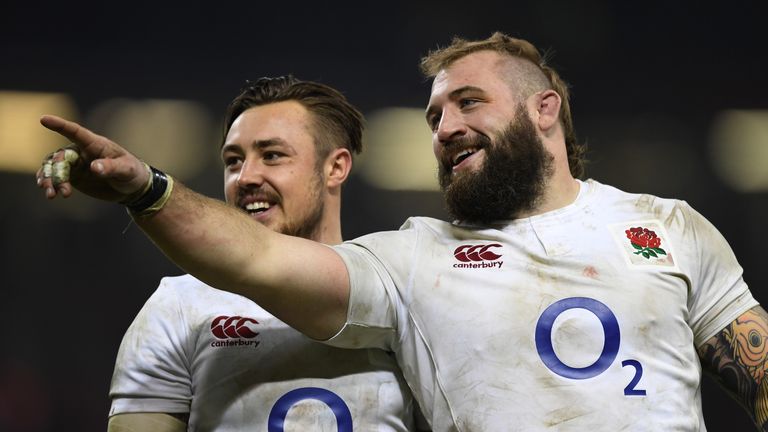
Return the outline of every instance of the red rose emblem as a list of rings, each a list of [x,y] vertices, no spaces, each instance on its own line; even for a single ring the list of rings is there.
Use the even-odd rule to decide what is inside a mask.
[[[641,255],[647,259],[650,259],[650,257],[657,258],[661,255],[666,255],[665,249],[660,248],[661,240],[655,232],[642,227],[634,227],[625,231],[626,236],[630,241],[632,245],[636,250],[635,255]]]

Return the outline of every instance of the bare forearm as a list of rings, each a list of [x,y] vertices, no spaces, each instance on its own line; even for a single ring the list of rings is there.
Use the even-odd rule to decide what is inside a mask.
[[[173,261],[182,268],[209,284],[224,289],[241,290],[247,278],[245,273],[258,266],[260,261],[257,252],[265,252],[268,244],[267,237],[271,232],[248,218],[244,213],[220,201],[208,198],[192,191],[177,181],[171,198],[161,211],[148,217],[136,217],[135,221],[157,246]],[[267,276],[262,272],[261,277]]]
[[[275,233],[250,218],[243,212],[220,201],[204,197],[177,183],[165,207],[154,215],[145,218],[137,217],[136,222],[162,251],[181,268],[212,286],[250,298],[292,326],[312,337],[323,339],[330,337],[342,326],[346,318],[348,283],[344,266],[339,257],[327,247],[308,240]]]

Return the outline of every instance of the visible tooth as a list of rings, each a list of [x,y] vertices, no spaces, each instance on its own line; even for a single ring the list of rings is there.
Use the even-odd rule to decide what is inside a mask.
[[[459,153],[460,154],[455,155],[453,159],[453,163],[456,164],[459,159],[468,152],[465,150]]]
[[[246,209],[250,211],[261,209],[266,209],[270,208],[270,207],[269,203],[265,202],[253,202],[255,203],[250,203],[245,206]]]
[[[467,149],[458,153],[453,159],[453,163],[456,164],[459,159],[466,155],[470,155],[477,151],[475,150],[477,149]]]

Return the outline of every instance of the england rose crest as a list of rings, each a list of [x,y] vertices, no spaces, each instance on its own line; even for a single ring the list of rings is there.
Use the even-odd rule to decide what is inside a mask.
[[[636,255],[641,255],[647,259],[654,258],[658,259],[660,255],[667,255],[666,251],[660,247],[661,245],[661,238],[653,231],[643,227],[633,227],[625,231],[626,237],[630,240],[632,247],[637,250],[633,253]]]

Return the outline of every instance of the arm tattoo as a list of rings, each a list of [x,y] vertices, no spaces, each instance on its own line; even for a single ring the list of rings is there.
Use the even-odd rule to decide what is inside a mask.
[[[744,313],[699,348],[699,354],[704,368],[714,376],[748,411],[753,420],[763,430],[768,430],[768,380],[765,379],[768,368],[768,313],[759,306]]]

